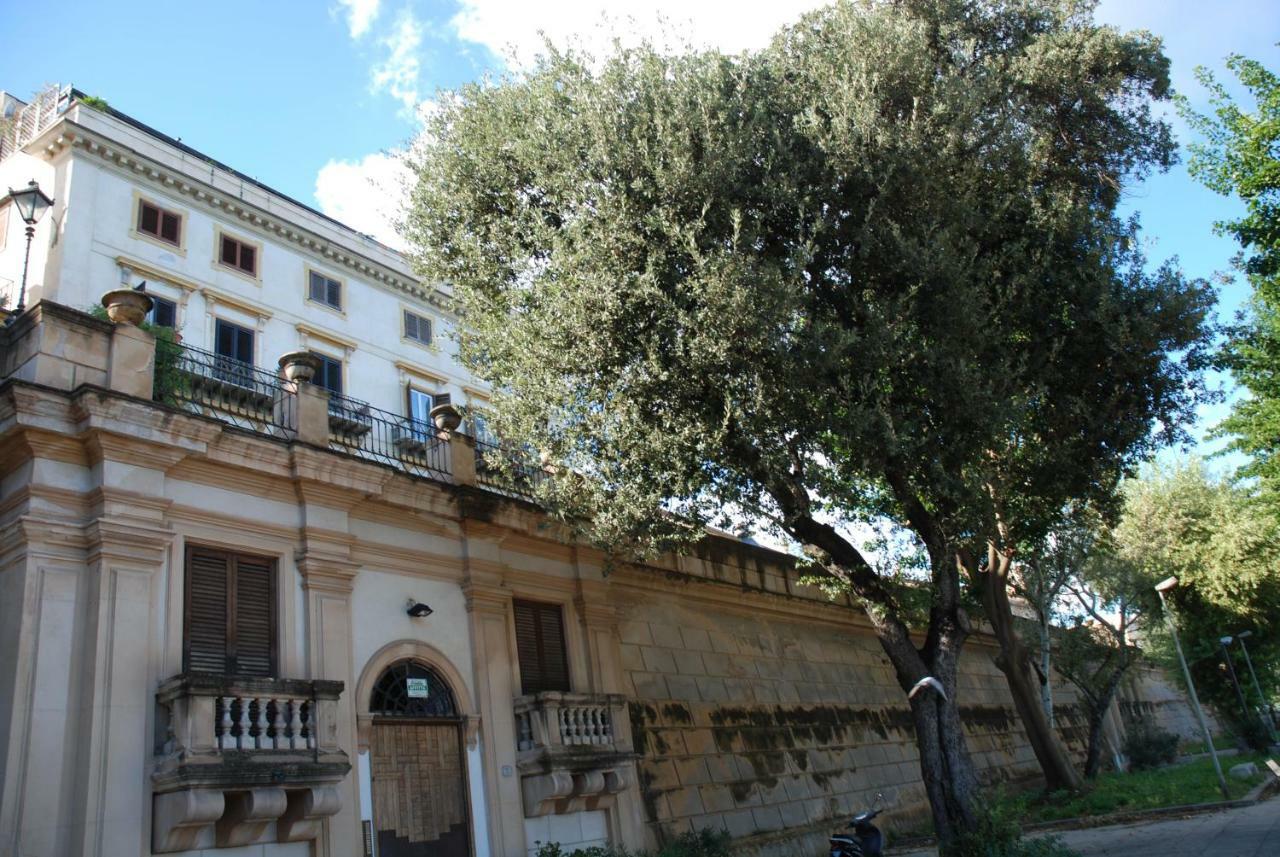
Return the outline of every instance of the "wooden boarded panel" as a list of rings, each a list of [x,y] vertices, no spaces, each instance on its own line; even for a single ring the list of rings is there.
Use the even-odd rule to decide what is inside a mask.
[[[470,852],[465,780],[458,725],[451,723],[421,723],[390,722],[376,723],[371,733],[370,760],[373,797],[373,815],[380,857],[466,857]]]

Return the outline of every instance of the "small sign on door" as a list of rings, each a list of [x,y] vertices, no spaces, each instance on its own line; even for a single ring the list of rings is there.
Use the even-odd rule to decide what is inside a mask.
[[[428,682],[428,678],[406,678],[407,690],[407,696],[410,698],[427,698],[429,695]]]

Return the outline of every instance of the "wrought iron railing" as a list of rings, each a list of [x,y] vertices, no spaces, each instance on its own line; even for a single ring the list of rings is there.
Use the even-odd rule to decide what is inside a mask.
[[[477,481],[483,487],[502,493],[528,499],[534,497],[539,487],[548,475],[542,466],[533,460],[532,456],[490,439],[475,438],[475,466]]]
[[[245,362],[165,339],[157,339],[154,398],[158,401],[260,433],[282,436],[291,424],[291,410],[295,405],[293,396],[289,395],[278,376]]]
[[[439,438],[433,425],[374,407],[368,403],[330,392],[329,406],[330,448],[396,467],[412,474],[437,479],[448,479],[450,471],[448,442]]]

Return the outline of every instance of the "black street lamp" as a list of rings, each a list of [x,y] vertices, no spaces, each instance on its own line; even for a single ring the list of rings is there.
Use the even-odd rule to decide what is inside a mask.
[[[8,320],[11,324],[25,309],[25,289],[28,272],[30,248],[35,231],[35,225],[55,201],[41,191],[36,181],[32,179],[26,188],[19,190],[9,189],[8,199],[12,202],[20,217],[26,224],[26,246],[23,271],[18,302],[13,313]]]

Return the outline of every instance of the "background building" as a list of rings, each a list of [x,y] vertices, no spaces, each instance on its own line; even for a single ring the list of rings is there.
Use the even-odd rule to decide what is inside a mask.
[[[884,791],[901,822],[921,817],[924,797],[903,697],[860,611],[798,584],[788,556],[714,536],[695,554],[602,574],[603,558],[550,524],[525,497],[538,467],[503,473],[490,466],[500,449],[476,421],[454,425],[442,400],[481,413],[485,391],[452,357],[448,290],[419,282],[400,254],[69,88],[52,88],[26,103],[0,93],[12,126],[0,148],[0,188],[35,181],[55,202],[35,228],[23,291],[24,225],[11,206],[0,208],[0,295],[27,308],[0,331],[0,853],[30,856],[220,852],[240,854],[523,855],[541,843],[646,845],[696,827],[725,828],[756,853],[788,853],[821,841],[837,819]],[[1036,768],[983,636],[969,644],[963,680],[970,748],[988,778],[1018,779]],[[91,314],[104,293],[145,284],[153,333]],[[1191,722],[1177,696],[1149,683],[1125,696],[1132,709],[1190,734]],[[1064,688],[1059,721],[1072,748],[1082,751],[1084,720]]]

